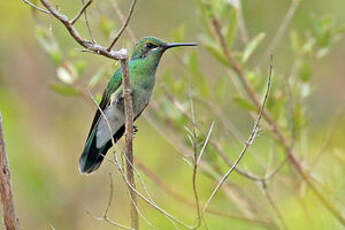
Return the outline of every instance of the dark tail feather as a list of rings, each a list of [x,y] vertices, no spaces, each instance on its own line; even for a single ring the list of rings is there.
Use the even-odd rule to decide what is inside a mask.
[[[107,152],[112,146],[112,141],[110,140],[103,146],[101,148],[97,148],[96,145],[97,140],[96,142],[97,137],[96,136],[96,132],[97,128],[95,127],[89,137],[87,141],[83,152],[79,160],[79,169],[81,173],[89,174],[98,169],[104,158]],[[113,136],[114,137],[115,143],[123,136],[125,129],[123,125]]]

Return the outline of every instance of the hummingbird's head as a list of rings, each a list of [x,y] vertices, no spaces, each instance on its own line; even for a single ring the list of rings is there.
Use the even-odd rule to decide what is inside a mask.
[[[156,38],[151,36],[149,36],[141,39],[139,43],[136,46],[133,52],[132,56],[132,60],[135,59],[144,59],[149,56],[155,56],[159,58],[161,57],[161,56],[167,49],[175,47],[184,46],[197,46],[197,44],[195,43],[167,43]]]

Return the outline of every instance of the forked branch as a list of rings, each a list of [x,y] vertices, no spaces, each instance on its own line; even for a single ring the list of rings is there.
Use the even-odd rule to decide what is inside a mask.
[[[86,10],[89,5],[94,1],[92,0],[90,0],[85,4],[84,5],[75,17],[71,20],[70,24],[73,25],[80,17]]]
[[[205,213],[210,203],[223,184],[237,166],[243,157],[247,150],[253,143],[256,137],[259,130],[259,126],[268,97],[271,85],[272,69],[273,69],[272,62],[271,62],[269,70],[268,80],[266,92],[261,106],[260,107],[259,113],[256,120],[252,131],[248,139],[245,143],[243,148],[234,164],[232,166],[225,174],[219,182],[214,190],[205,204],[203,208],[202,213]]]
[[[74,40],[80,44],[81,46],[94,53],[110,58],[114,60],[123,60],[128,58],[127,52],[123,52],[122,50],[118,51],[109,50],[106,48],[100,45],[83,38],[75,28],[72,23],[74,23],[86,9],[88,5],[90,5],[92,1],[90,1],[84,5],[77,15],[74,19],[70,21],[68,17],[65,15],[59,12],[58,10],[51,6],[51,4],[46,0],[40,0],[43,5],[49,12],[52,15],[62,23],[66,28]]]

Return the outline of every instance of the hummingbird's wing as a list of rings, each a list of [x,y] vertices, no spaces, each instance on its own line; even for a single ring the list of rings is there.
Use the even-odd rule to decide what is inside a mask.
[[[85,145],[83,152],[79,160],[79,169],[81,173],[90,173],[97,169],[102,162],[103,158],[107,151],[112,145],[110,141],[102,146],[97,146],[97,132],[98,128],[101,118],[101,113],[98,108],[97,110],[92,123]],[[111,98],[114,92],[120,91],[122,80],[122,69],[118,69],[109,82],[103,94],[102,99],[99,105],[100,109],[106,113],[110,106]],[[124,129],[122,126],[114,135],[115,137],[119,136],[119,137],[123,135]]]
[[[103,111],[106,109],[110,102],[111,96],[121,85],[122,83],[122,70],[121,68],[117,70],[109,82],[106,88],[103,93],[101,101],[99,105],[99,108]],[[92,122],[92,124],[89,132],[88,137],[89,138],[92,132],[92,131],[99,120],[101,113],[98,108]]]

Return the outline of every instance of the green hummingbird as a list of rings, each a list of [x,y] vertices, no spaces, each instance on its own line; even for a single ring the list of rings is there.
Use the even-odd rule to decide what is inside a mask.
[[[83,152],[79,160],[79,172],[88,174],[98,169],[112,143],[107,120],[110,124],[113,137],[116,143],[122,137],[125,131],[124,99],[123,95],[122,76],[122,70],[120,67],[110,80],[103,94],[102,99],[99,105],[100,109],[105,113],[106,121],[98,109],[95,115],[86,141]],[[141,39],[134,49],[132,56],[129,62],[129,69],[131,93],[133,102],[133,118],[134,122],[138,118],[149,103],[155,83],[155,74],[162,55],[167,49],[175,47],[186,46],[196,46],[196,43],[167,43],[157,38],[149,36]]]

